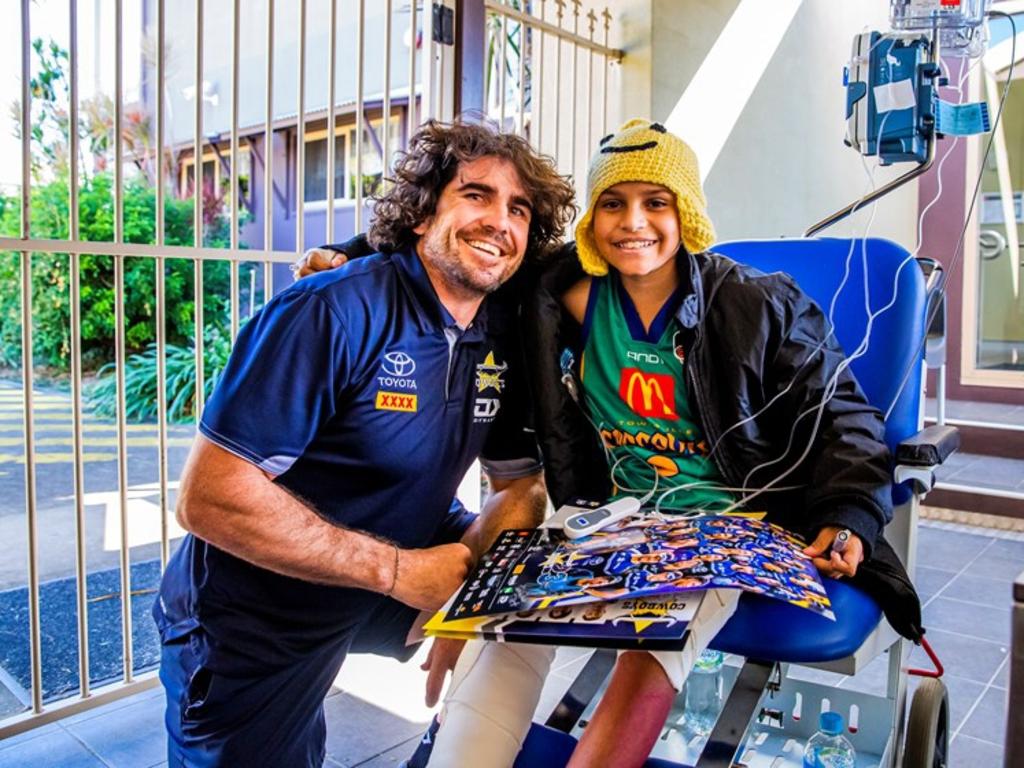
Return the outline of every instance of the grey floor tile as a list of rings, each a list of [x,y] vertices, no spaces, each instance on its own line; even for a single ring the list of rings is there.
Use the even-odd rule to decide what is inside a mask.
[[[972,561],[992,543],[992,537],[970,534],[929,526],[921,525],[918,530],[918,565],[948,571],[958,571]]]
[[[930,630],[937,629],[985,639],[1008,645],[1010,634],[1010,608],[999,608],[956,599],[949,599],[944,594],[929,602],[924,611],[923,618],[925,626]]]
[[[324,706],[327,723],[327,753],[332,759],[346,766],[357,765],[413,738],[418,738],[427,727],[428,723],[413,723],[347,693],[343,693],[326,701]]]
[[[121,709],[136,705],[140,702],[159,698],[163,703],[164,690],[161,685],[136,694],[115,700],[101,706],[85,710],[61,720],[62,725],[67,726],[88,720],[97,717],[101,717]]]
[[[968,571],[969,575],[1001,580],[1008,585],[1024,570],[1024,563],[1020,559],[995,555],[991,556],[986,552],[971,564]]]
[[[364,762],[354,764],[353,768],[394,768],[410,757],[414,751],[418,742],[418,738],[413,738],[395,747]]]
[[[998,457],[984,456],[967,467],[956,472],[950,478],[953,482],[964,483],[975,482],[985,487],[1011,490],[1017,487],[1024,472],[1024,464],[1021,460]]]
[[[995,687],[1003,689],[1008,689],[1009,685],[1009,657],[1006,662],[1002,666],[991,684]]]
[[[0,750],[14,746],[22,742],[49,734],[60,729],[59,725],[55,723],[50,723],[6,738],[0,741]]]
[[[162,698],[150,697],[98,717],[67,725],[66,730],[81,741],[113,768],[137,768],[156,765],[167,758],[166,734],[164,726],[164,703]]]
[[[1021,566],[1021,571],[1024,571],[1024,541],[1009,539],[996,539],[989,552],[989,554],[1000,557],[1004,557],[1017,560]]]
[[[942,679],[947,689],[950,717],[950,732],[955,731],[964,721],[968,713],[985,690],[984,684],[961,678],[953,675],[945,674]],[[908,697],[907,701],[908,711],[912,701],[912,697],[923,678],[911,676],[908,681]]]
[[[914,576],[914,584],[922,600],[940,593],[955,577],[952,572],[926,566],[919,565]]]
[[[990,742],[999,744],[1003,743],[1005,736],[1007,707],[1007,691],[990,687],[982,696],[978,705],[963,724],[960,734]]]
[[[950,582],[942,592],[940,597],[968,601],[981,605],[1009,609],[1011,602],[1011,583],[1002,579],[994,579],[974,575],[969,571],[958,576]]]
[[[980,768],[984,766],[991,766],[997,768],[1003,765],[1003,750],[1002,743],[997,744],[979,740],[961,734],[955,738],[950,746],[950,755],[949,768]]]
[[[1007,657],[1008,647],[995,642],[974,639],[955,633],[936,629],[928,631],[927,638],[949,674],[988,685],[989,681]],[[910,666],[931,669],[931,662],[921,647],[915,647],[911,653]]]
[[[26,766],[58,766],[62,768],[106,768],[106,764],[62,728],[37,738],[26,740],[8,748],[0,748],[0,768],[26,768]]]

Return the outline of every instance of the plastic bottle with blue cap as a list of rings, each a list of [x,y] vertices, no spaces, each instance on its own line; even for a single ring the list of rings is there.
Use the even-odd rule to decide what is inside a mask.
[[[856,753],[851,743],[843,734],[845,727],[844,719],[840,713],[830,711],[821,713],[819,717],[819,729],[808,741],[804,751],[803,764],[804,768],[854,768],[856,761]]]

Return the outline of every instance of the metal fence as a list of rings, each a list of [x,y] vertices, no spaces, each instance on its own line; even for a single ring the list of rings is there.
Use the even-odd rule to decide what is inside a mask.
[[[305,244],[305,156],[308,10],[309,0],[265,1],[265,108],[263,120],[262,247],[242,247],[239,241],[240,223],[240,26],[244,9],[241,0],[231,0],[229,172],[230,243],[224,248],[205,246],[201,160],[212,142],[204,132],[204,38],[209,0],[170,3],[165,0],[144,0],[155,12],[155,145],[150,150],[156,171],[155,236],[152,243],[126,242],[124,226],[125,170],[127,161],[124,143],[124,0],[113,0],[113,240],[105,243],[82,239],[79,229],[79,156],[80,60],[78,0],[68,0],[69,164],[67,240],[32,238],[32,0],[21,0],[21,176],[19,237],[0,237],[0,252],[16,253],[20,267],[21,382],[31,696],[29,710],[0,722],[2,738],[156,684],[155,672],[135,672],[132,625],[128,479],[128,420],[126,414],[126,259],[149,259],[153,262],[160,524],[159,554],[161,571],[170,556],[171,511],[168,448],[166,262],[181,258],[193,262],[195,414],[201,413],[204,388],[204,264],[228,261],[230,272],[229,323],[232,341],[240,327],[240,263],[261,263],[264,300],[274,292],[275,265],[292,263]],[[489,65],[486,112],[501,124],[528,137],[539,149],[558,158],[563,171],[580,178],[586,153],[608,128],[608,92],[617,86],[613,72],[622,52],[609,48],[610,12],[582,14],[582,2],[482,1],[487,20],[486,51],[463,51],[455,42],[454,0],[428,5],[426,20],[415,2],[408,3],[411,37],[405,90],[392,86],[392,0],[385,0],[383,37],[366,43],[366,0],[349,0],[356,14],[356,50],[343,52],[355,61],[355,232],[363,229],[364,78],[367,67],[382,66],[383,169],[391,167],[391,99],[405,98],[406,137],[426,118],[450,119],[462,106],[456,84],[457,67]],[[72,429],[74,533],[77,635],[78,689],[74,697],[43,703],[43,670],[47,663],[41,638],[38,504],[32,274],[34,253],[68,255],[70,319],[70,394]],[[99,254],[113,259],[117,472],[119,519],[120,619],[122,639],[120,681],[93,688],[90,681],[85,495],[81,257]],[[197,43],[192,68],[194,74],[192,246],[166,244],[165,198],[168,192],[165,164],[169,117],[163,96],[167,74],[167,24],[172,6],[178,23],[182,13],[190,13]],[[295,156],[288,182],[295,190],[295,249],[274,249],[275,136],[281,129],[281,110],[275,102],[276,19],[283,13],[297,15]],[[325,123],[336,127],[339,0],[322,0],[328,11],[326,97]],[[327,131],[326,239],[335,241],[336,149]],[[416,27],[424,27],[421,47],[416,44]]]
[[[524,135],[541,151],[554,157],[561,171],[571,175],[582,195],[587,161],[597,141],[608,132],[608,125],[617,125],[619,118],[610,114],[609,94],[620,88],[619,64],[623,51],[608,46],[614,15],[606,8],[589,7],[580,0],[540,0],[530,3],[513,0],[485,0],[488,31],[484,59],[487,63],[485,93],[487,115],[504,128]]]

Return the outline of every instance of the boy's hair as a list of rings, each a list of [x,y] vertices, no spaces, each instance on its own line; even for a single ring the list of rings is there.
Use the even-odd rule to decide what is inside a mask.
[[[696,154],[683,140],[668,131],[661,124],[634,118],[621,126],[618,131],[603,138],[591,161],[587,181],[587,207],[576,228],[577,255],[585,271],[596,276],[607,274],[608,264],[598,251],[591,225],[597,199],[603,192],[619,183],[632,182],[646,182],[662,186],[674,193],[682,244],[691,253],[698,253],[707,249],[716,240],[713,226],[707,214]]]
[[[526,140],[514,134],[500,132],[490,126],[457,121],[448,125],[430,119],[413,135],[407,152],[399,153],[390,187],[375,201],[373,222],[368,233],[368,241],[377,250],[392,251],[411,247],[419,237],[413,230],[435,213],[437,203],[443,190],[454,178],[460,164],[486,157],[495,157],[510,162],[515,168],[531,205],[532,213],[526,252],[536,254],[548,246],[560,242],[567,226],[575,216],[574,191],[567,178],[559,174],[552,160],[535,152]]]

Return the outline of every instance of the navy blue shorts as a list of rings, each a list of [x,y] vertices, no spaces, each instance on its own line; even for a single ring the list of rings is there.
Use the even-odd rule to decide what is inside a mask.
[[[166,690],[165,722],[168,734],[168,763],[171,768],[222,768],[238,766],[269,766],[287,768],[319,768],[325,760],[326,729],[322,704],[348,652],[381,654],[407,662],[418,648],[404,643],[419,611],[391,599],[384,599],[366,619],[355,625],[354,629],[316,648],[294,664],[257,671],[248,663],[245,672],[230,674],[215,673],[205,662],[211,641],[200,628],[163,645],[159,677]],[[466,514],[441,531],[435,544],[457,541],[475,516]]]

